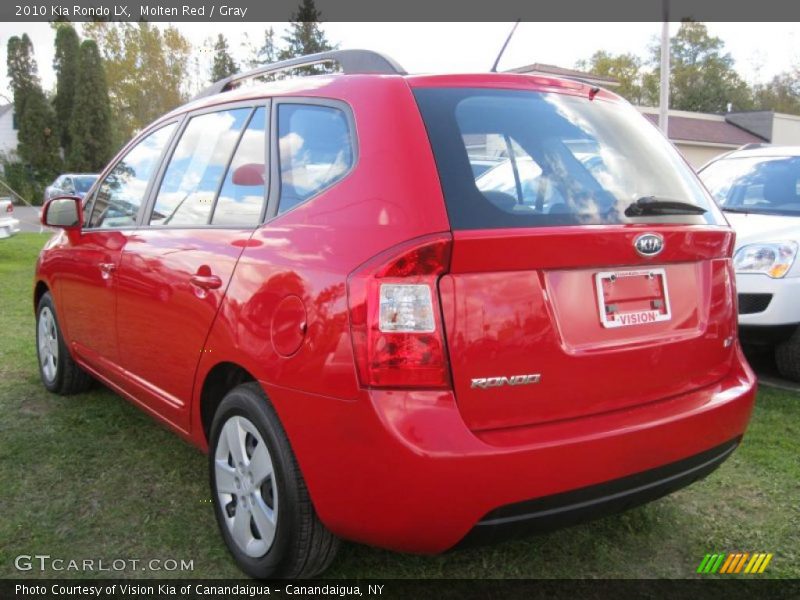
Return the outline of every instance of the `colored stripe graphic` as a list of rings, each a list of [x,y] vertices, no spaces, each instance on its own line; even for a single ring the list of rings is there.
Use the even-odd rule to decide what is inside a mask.
[[[734,572],[738,574],[742,569],[746,561],[749,557],[749,553],[744,553],[741,559],[736,566],[736,567]]]
[[[751,572],[755,566],[757,568],[763,558],[763,555],[759,553],[754,553],[750,561],[744,571],[746,574]]]
[[[710,573],[716,573],[717,571],[720,567],[725,557],[725,554],[718,554],[716,560],[712,566],[711,565]]]
[[[706,567],[712,557],[712,555],[708,554],[706,554],[698,567],[696,572],[698,573],[702,573],[706,572]]]
[[[722,567],[719,573],[728,573],[731,566],[738,558],[739,554],[729,554]]]
[[[758,572],[759,573],[763,573],[771,559],[772,559],[773,555],[772,553],[769,553],[765,558]]]
[[[721,574],[750,574],[763,573],[774,555],[771,553],[758,553],[738,552],[729,554],[723,553],[706,554],[703,558],[696,571],[697,573],[708,574],[713,574],[718,572]]]

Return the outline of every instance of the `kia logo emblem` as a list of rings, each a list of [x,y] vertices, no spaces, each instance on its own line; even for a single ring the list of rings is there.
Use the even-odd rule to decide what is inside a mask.
[[[641,255],[647,257],[652,257],[660,253],[663,249],[664,244],[662,236],[652,233],[639,235],[635,240],[634,245],[637,252]]]

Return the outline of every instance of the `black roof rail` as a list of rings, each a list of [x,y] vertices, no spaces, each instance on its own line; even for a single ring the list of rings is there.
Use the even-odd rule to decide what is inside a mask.
[[[267,64],[246,72],[235,74],[215,82],[193,98],[197,99],[217,94],[233,88],[240,82],[257,77],[286,70],[331,62],[339,63],[344,74],[391,74],[406,75],[406,71],[393,59],[380,53],[368,50],[347,49],[322,52]]]

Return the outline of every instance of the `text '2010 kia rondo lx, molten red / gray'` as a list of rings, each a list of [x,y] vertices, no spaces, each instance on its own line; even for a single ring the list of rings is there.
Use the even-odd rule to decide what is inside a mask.
[[[332,562],[340,538],[404,552],[438,553],[456,546],[556,527],[652,500],[703,477],[729,457],[746,431],[756,387],[737,340],[732,231],[690,168],[662,135],[620,97],[578,81],[514,74],[410,76],[387,56],[347,49],[281,62],[216,83],[201,97],[156,121],[129,143],[107,167],[84,200],[53,198],[43,210],[44,223],[61,229],[40,254],[34,287],[41,378],[50,391],[69,395],[97,379],[209,454],[211,493],[222,538],[244,573],[257,577],[318,575]],[[252,80],[284,70],[333,60],[342,72],[264,82]]]

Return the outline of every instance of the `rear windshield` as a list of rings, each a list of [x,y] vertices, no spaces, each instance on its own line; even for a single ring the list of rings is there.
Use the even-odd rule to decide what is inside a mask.
[[[451,225],[455,229],[472,229],[618,223],[677,223],[716,224],[722,221],[698,179],[667,140],[631,106],[596,99],[530,91],[462,88],[417,88],[414,93],[429,135],[444,193]],[[700,206],[708,212],[701,215],[650,215],[628,218],[623,211],[638,199],[650,197]]]
[[[723,211],[768,214],[787,216],[800,216],[800,157],[755,156],[722,159],[708,165],[699,175]]]

